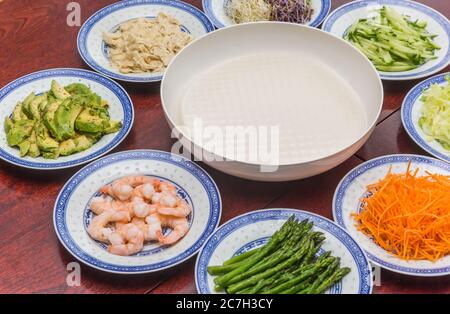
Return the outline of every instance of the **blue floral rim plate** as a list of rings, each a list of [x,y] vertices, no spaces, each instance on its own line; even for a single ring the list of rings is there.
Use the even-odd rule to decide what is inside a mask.
[[[172,0],[124,0],[112,4],[101,9],[88,18],[81,28],[78,35],[77,44],[79,53],[83,60],[93,69],[111,78],[123,81],[144,83],[161,81],[164,73],[148,73],[124,74],[111,66],[105,48],[104,42],[102,38],[102,32],[113,31],[122,23],[131,19],[141,17],[156,17],[158,13],[163,12],[171,15],[178,19],[182,25],[182,29],[190,34],[196,39],[215,29],[213,24],[205,14],[195,7],[182,1]]]
[[[202,0],[203,11],[204,10],[206,14],[217,28],[222,28],[228,26],[235,24],[230,18],[225,15],[224,8],[225,4],[231,0]],[[313,16],[311,21],[305,24],[312,27],[318,27],[322,23],[329,13],[331,8],[331,0],[312,0],[313,7],[319,9]]]
[[[350,27],[361,18],[367,17],[375,8],[379,8],[384,5],[388,5],[392,6],[401,13],[411,16],[411,18],[423,20],[428,23],[427,29],[432,33],[438,35],[435,40],[442,48],[436,52],[437,60],[432,60],[417,68],[409,71],[401,72],[383,72],[379,71],[380,77],[384,80],[410,80],[417,79],[432,75],[443,69],[450,64],[450,22],[446,17],[437,11],[423,4],[414,1],[404,0],[360,0],[353,1],[343,5],[335,10],[327,17],[322,26],[323,30],[342,38]]]
[[[65,185],[59,194],[55,204],[53,217],[55,231],[60,241],[67,250],[76,258],[87,265],[106,272],[126,274],[149,273],[169,268],[181,263],[195,254],[202,246],[217,227],[221,217],[222,205],[220,194],[215,182],[201,167],[184,157],[166,152],[154,150],[133,150],[113,154],[100,159],[88,165],[75,174]],[[131,256],[118,256],[109,253],[105,245],[93,240],[87,233],[87,227],[88,205],[94,196],[98,196],[98,189],[104,185],[124,176],[137,174],[151,176],[171,182],[182,192],[184,198],[188,199],[193,209],[190,220],[190,229],[186,235],[174,245],[168,246],[162,246],[156,243],[146,243],[142,252]]]
[[[446,175],[450,175],[450,164],[434,158],[416,155],[390,155],[373,159],[358,166],[349,172],[342,180],[339,184],[335,192],[333,202],[333,212],[334,220],[352,236],[365,251],[369,259],[374,263],[384,268],[394,272],[416,276],[442,276],[450,274],[450,256],[447,256],[435,262],[425,261],[405,261],[386,251],[380,247],[371,239],[356,229],[356,224],[351,215],[361,210],[361,198],[367,194],[367,186],[384,178],[390,169],[395,173],[404,173],[410,161],[412,169],[421,168],[419,175],[426,175],[426,171]]]
[[[216,293],[214,289],[213,277],[207,273],[207,267],[213,265],[219,265],[229,258],[265,243],[275,231],[279,229],[288,218],[294,214],[298,220],[308,219],[314,223],[314,229],[325,233],[326,239],[322,247],[323,251],[331,250],[333,255],[341,257],[341,266],[351,267],[351,272],[339,283],[329,289],[327,293],[334,294],[370,294],[372,290],[372,270],[368,258],[356,242],[346,231],[330,220],[309,212],[292,209],[268,209],[246,213],[227,222],[218,228],[207,240],[197,258],[195,269],[195,279],[198,292],[204,294]]]
[[[121,120],[123,125],[119,132],[105,136],[91,148],[83,152],[69,156],[60,157],[55,160],[47,160],[43,158],[20,157],[18,149],[9,147],[6,141],[6,136],[3,130],[0,130],[0,158],[12,164],[26,168],[40,170],[51,170],[68,168],[80,165],[91,161],[109,152],[122,142],[131,130],[134,119],[134,111],[132,101],[128,94],[119,84],[104,76],[94,72],[80,69],[62,68],[55,68],[41,71],[26,75],[13,81],[0,90],[0,120],[2,121],[11,114],[16,103],[23,100],[31,91],[38,93],[49,90],[53,79],[57,80],[64,85],[77,82],[90,86],[92,90],[108,101],[110,107],[109,109],[112,119]]]
[[[418,120],[420,117],[420,110],[422,106],[420,99],[424,91],[429,89],[432,84],[444,85],[448,84],[446,77],[450,76],[450,73],[444,73],[430,78],[420,83],[411,89],[406,96],[402,104],[401,113],[402,122],[405,129],[411,138],[423,149],[435,157],[450,163],[450,151],[446,151],[437,141],[427,141],[423,132],[418,124]]]

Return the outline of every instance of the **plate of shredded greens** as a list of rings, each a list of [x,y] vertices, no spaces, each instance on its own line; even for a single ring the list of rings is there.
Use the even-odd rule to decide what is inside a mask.
[[[331,0],[203,0],[203,8],[205,12],[217,28],[221,28],[232,25],[251,22],[266,21],[273,21],[295,23],[308,25],[314,27],[318,27],[330,12],[331,4]]]
[[[379,72],[382,79],[387,80],[410,80],[429,76],[445,68],[450,62],[450,23],[447,18],[435,10],[417,2],[404,0],[362,0],[349,3],[340,7],[330,14],[324,22],[322,29],[346,40],[356,47],[372,62]]]
[[[123,88],[113,81],[103,76],[90,71],[75,69],[52,69],[33,73],[15,80],[0,90],[0,119],[2,126],[0,133],[0,158],[13,164],[27,168],[43,170],[49,170],[67,168],[86,163],[107,153],[115,147],[124,139],[131,129],[134,118],[134,112],[131,99]]]
[[[422,148],[432,155],[444,161],[450,162],[450,73],[444,73],[428,79],[420,83],[416,86],[408,93],[403,102],[401,115],[403,124],[410,137]]]

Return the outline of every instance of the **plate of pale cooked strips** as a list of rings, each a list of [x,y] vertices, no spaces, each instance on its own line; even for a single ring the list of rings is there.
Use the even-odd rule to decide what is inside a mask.
[[[205,14],[196,8],[182,1],[162,0],[151,0],[139,1],[132,0],[128,1],[122,1],[103,8],[91,16],[80,29],[77,42],[80,55],[87,64],[95,70],[114,79],[132,82],[151,82],[160,81],[169,63],[178,52],[194,40],[214,30],[214,26]]]

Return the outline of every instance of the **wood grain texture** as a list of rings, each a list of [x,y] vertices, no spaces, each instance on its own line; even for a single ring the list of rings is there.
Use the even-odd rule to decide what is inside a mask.
[[[401,112],[398,110],[386,119],[379,125],[376,128],[373,134],[363,147],[357,152],[357,156],[365,160],[367,160],[384,155],[386,155],[401,152],[401,153],[425,155],[429,156],[429,154],[422,150],[409,136],[403,127],[401,120]]]
[[[68,287],[66,283],[66,265],[75,260],[59,243],[53,228],[52,217],[55,198],[63,185],[79,168],[45,173],[21,169],[0,161],[0,246],[4,250],[0,257],[0,293],[195,293],[193,277],[195,258],[170,270],[149,275],[125,276],[107,274],[82,266],[81,287]],[[418,82],[390,83],[384,83],[386,94],[382,116],[374,135],[358,154],[334,170],[317,177],[292,183],[257,183],[228,176],[202,164],[216,181],[222,194],[224,208],[221,223],[247,211],[271,207],[288,207],[306,209],[331,218],[331,200],[335,187],[342,176],[352,168],[363,161],[381,154],[408,152],[424,153],[410,141],[399,123],[398,111],[406,91]],[[82,61],[77,52],[76,39],[79,27],[69,27],[66,22],[68,0],[4,0],[0,5],[0,50],[1,86],[20,76],[39,70],[56,67],[88,68]],[[170,150],[174,142],[164,118],[160,103],[159,84],[121,84],[127,89],[134,103],[136,114],[135,124],[129,136],[115,151],[140,148]],[[450,276],[437,279],[413,278],[386,272],[382,272],[382,286],[375,289],[376,293],[414,293],[427,292],[450,293]],[[98,9],[116,1],[110,0],[78,0],[81,6],[82,22]],[[446,1],[428,0],[423,2],[437,9],[448,17],[450,13],[450,3]],[[349,1],[333,0],[333,8]],[[187,1],[201,8],[201,0]]]

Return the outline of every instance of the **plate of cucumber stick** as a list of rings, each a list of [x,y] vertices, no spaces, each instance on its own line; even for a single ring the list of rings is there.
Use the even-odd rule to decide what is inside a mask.
[[[411,80],[425,77],[436,73],[445,68],[450,62],[450,22],[444,15],[429,7],[416,1],[402,0],[361,0],[350,2],[340,7],[330,14],[322,25],[322,29],[348,41],[370,59],[379,72],[380,76],[383,80]]]

